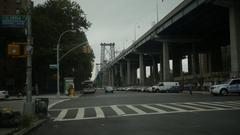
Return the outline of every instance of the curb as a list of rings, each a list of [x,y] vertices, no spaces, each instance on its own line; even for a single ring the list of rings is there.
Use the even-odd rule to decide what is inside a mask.
[[[47,121],[47,119],[42,119],[44,120],[40,120],[32,124],[30,127],[26,128],[23,129],[15,133],[14,134],[14,130],[12,134],[15,135],[23,135],[29,132],[43,124],[43,123]]]

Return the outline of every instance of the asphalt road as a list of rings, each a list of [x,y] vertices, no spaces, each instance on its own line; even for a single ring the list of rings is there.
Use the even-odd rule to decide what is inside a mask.
[[[98,91],[94,94],[84,95],[78,98],[59,103],[50,109],[51,119],[40,127],[28,134],[31,135],[51,135],[55,134],[60,135],[73,135],[77,134],[86,135],[163,135],[224,135],[239,135],[240,133],[239,127],[240,123],[240,96],[218,96],[214,97],[206,94],[194,94],[192,95],[180,93],[149,93],[127,92],[116,92],[112,94],[106,94],[102,91]]]

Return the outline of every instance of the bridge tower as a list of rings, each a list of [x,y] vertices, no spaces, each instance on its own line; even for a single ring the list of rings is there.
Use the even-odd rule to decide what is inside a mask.
[[[102,43],[100,44],[101,48],[101,55],[100,66],[101,68],[104,67],[105,64],[109,61],[113,60],[115,57],[115,43]]]

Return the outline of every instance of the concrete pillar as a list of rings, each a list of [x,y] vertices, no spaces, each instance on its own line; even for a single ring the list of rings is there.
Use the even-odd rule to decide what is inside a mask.
[[[110,71],[111,73],[111,86],[115,86],[115,76],[114,78],[115,71],[113,66]]]
[[[140,74],[140,85],[145,85],[145,70],[147,69],[144,69],[145,67],[143,58],[143,54],[139,54],[139,60]]]
[[[131,84],[134,85],[136,84],[137,73],[135,72],[137,72],[136,65],[132,64],[131,67],[131,71],[132,69],[131,74]]]
[[[229,15],[230,33],[230,42],[231,60],[231,76],[234,76],[239,77],[240,75],[240,8],[239,4],[235,4],[235,6],[231,7],[230,7],[229,11]]]
[[[111,83],[111,75],[110,68],[107,69],[107,74],[108,78],[107,85],[109,85],[110,87]]]
[[[182,61],[181,57],[175,57],[173,60],[173,75],[174,77],[178,77],[181,76],[182,70]]]
[[[129,58],[127,61],[127,85],[129,85],[130,87],[131,83],[131,64]]]
[[[165,81],[169,81],[170,79],[170,73],[169,58],[169,54],[168,43],[167,42],[163,42],[163,80]]]
[[[197,54],[196,48],[193,44],[192,47],[193,52],[192,59],[192,75],[195,76],[197,75],[199,67],[197,66],[199,66],[198,62],[199,62],[198,52]]]
[[[124,82],[124,78],[123,69],[123,65],[124,64],[120,63],[120,86],[123,86]]]
[[[120,75],[119,71],[119,67],[118,69],[119,65],[115,65],[114,68],[114,86],[119,86],[120,80],[119,75],[120,77],[119,73]]]
[[[152,57],[152,72],[153,82],[151,83],[156,84],[157,82],[157,76],[156,78],[157,72],[157,66],[156,61],[154,57]]]
[[[192,55],[188,55],[188,73],[191,74],[192,74]]]
[[[163,81],[163,58],[164,57],[160,56],[160,70],[159,77],[160,81]]]
[[[207,57],[208,61],[207,59],[208,67],[208,73],[211,73],[212,71],[212,53],[210,52],[208,52]]]
[[[207,58],[207,54],[202,54],[204,53],[200,54],[199,55],[199,62],[200,74],[204,75],[205,74],[207,73],[208,69],[208,63]]]

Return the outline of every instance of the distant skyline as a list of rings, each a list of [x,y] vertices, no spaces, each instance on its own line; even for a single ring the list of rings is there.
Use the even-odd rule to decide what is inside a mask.
[[[100,43],[115,43],[115,50],[119,51],[130,46],[135,39],[135,34],[137,39],[142,35],[154,25],[157,21],[157,0],[147,0],[149,1],[143,0],[73,0],[79,3],[81,7],[87,16],[88,21],[91,21],[92,25],[86,33],[88,40],[90,44],[93,49],[95,56],[95,63],[100,63]],[[183,0],[158,0],[158,16],[159,20],[160,20],[176,7],[176,6],[180,4]],[[33,0],[35,5],[41,3],[47,0]],[[95,76],[95,68],[93,71],[93,75],[92,80]]]

